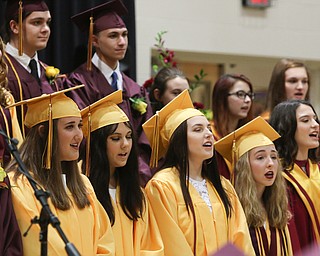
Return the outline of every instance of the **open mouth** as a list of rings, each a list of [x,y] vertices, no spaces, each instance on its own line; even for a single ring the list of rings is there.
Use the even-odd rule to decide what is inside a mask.
[[[319,137],[319,136],[318,132],[313,132],[309,134],[310,137],[318,139]]]
[[[73,143],[71,144],[70,145],[70,146],[76,149],[79,149],[79,144],[77,143]]]
[[[207,142],[203,144],[203,147],[208,147],[209,148],[210,147],[211,148],[213,144],[212,142]]]
[[[273,179],[274,176],[274,172],[272,171],[268,171],[265,175],[266,178],[269,179]]]

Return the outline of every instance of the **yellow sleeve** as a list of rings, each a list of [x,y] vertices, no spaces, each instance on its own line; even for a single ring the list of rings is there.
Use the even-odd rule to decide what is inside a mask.
[[[142,219],[138,219],[141,224],[143,223],[143,230],[141,230],[142,234],[141,238],[141,242],[140,255],[143,256],[149,255],[151,254],[155,256],[156,255],[164,255],[164,247],[161,236],[160,231],[150,204],[146,196],[146,208]]]
[[[9,109],[11,118],[12,128],[12,137],[17,139],[19,142],[18,147],[22,144],[23,140],[23,138],[17,116],[16,107],[12,107],[10,108]],[[7,101],[9,105],[11,105],[15,103],[15,101],[11,93],[10,94],[8,93],[7,97]]]
[[[82,175],[89,191],[89,198],[90,202],[93,206],[95,218],[95,227],[96,231],[95,232],[96,237],[94,239],[96,246],[96,255],[115,255],[115,245],[114,238],[109,218],[103,207],[98,200],[95,194],[92,186],[90,182],[86,176]]]
[[[228,224],[229,230],[229,240],[247,255],[256,255],[253,248],[249,231],[246,219],[245,214],[242,207],[235,190],[229,181],[224,178],[222,178],[224,185],[229,196],[232,207],[232,213],[229,225]]]
[[[157,180],[153,179],[149,181],[146,187],[146,193],[159,228],[162,238],[164,244],[165,252],[166,256],[174,255],[172,256],[180,255],[189,256],[193,255],[192,250],[178,224],[178,217],[179,219],[177,208],[178,208],[174,192],[165,184]]]

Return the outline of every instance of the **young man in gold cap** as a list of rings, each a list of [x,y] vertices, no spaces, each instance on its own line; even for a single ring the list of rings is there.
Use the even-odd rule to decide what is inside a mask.
[[[14,97],[15,101],[19,101],[39,96],[44,93],[51,93],[57,91],[62,88],[62,82],[54,81],[59,70],[53,69],[53,75],[46,71],[47,65],[39,61],[37,51],[46,48],[50,35],[50,27],[51,17],[50,12],[44,0],[7,0],[5,23],[6,29],[6,53],[5,58],[8,68],[8,87]],[[17,108],[20,126],[25,114],[25,109]],[[24,137],[25,135],[24,127],[21,126]]]
[[[114,255],[114,240],[108,216],[98,201],[91,183],[85,175],[80,174],[77,163],[79,156],[80,144],[83,138],[81,113],[75,102],[65,95],[65,90],[22,101],[14,105],[27,104],[28,108],[26,115],[25,124],[30,130],[19,149],[22,160],[30,174],[41,187],[50,193],[50,199],[48,203],[54,215],[58,217],[61,228],[69,241],[74,245],[81,255]],[[9,165],[7,169],[11,184],[13,203],[21,233],[25,232],[30,225],[31,217],[40,216],[41,207],[27,178],[19,171],[17,162],[13,160]],[[39,255],[40,249],[39,235],[40,227],[34,224],[23,238],[24,255]],[[48,255],[66,255],[65,246],[57,230],[49,226],[47,243]]]
[[[148,97],[144,88],[140,86],[120,70],[119,61],[123,59],[126,53],[128,45],[128,32],[125,24],[120,16],[126,14],[127,10],[120,0],[113,0],[93,8],[72,17],[73,22],[83,31],[89,32],[88,55],[87,63],[85,63],[72,72],[69,77],[72,84],[83,84],[86,86],[78,91],[72,92],[70,96],[75,100],[81,109],[91,104],[117,90],[122,90],[123,96],[123,102],[119,104],[120,108],[125,112],[129,119],[138,138],[139,157],[139,161],[142,184],[143,186],[151,176],[149,165],[149,158],[151,150],[148,142],[142,129],[142,125],[152,114],[152,109]],[[91,57],[92,44],[96,50],[95,54]]]
[[[193,104],[187,89],[165,106],[142,126],[152,146],[152,163],[156,165],[159,158],[165,156],[164,163],[148,183],[145,190],[159,227],[163,240],[166,256],[175,255],[210,255],[229,243],[233,244],[248,255],[254,255],[246,220],[243,210],[233,187],[229,181],[219,175],[213,155],[213,144],[214,140],[209,121],[205,117],[200,111],[193,108]]]
[[[250,231],[251,239],[256,255],[298,255],[300,252],[300,247],[296,230],[289,222],[291,215],[289,211],[286,183],[282,175],[282,166],[275,146],[273,142],[281,136],[261,117],[257,117],[215,143],[215,149],[233,165],[235,178],[235,182],[234,186],[245,213]]]

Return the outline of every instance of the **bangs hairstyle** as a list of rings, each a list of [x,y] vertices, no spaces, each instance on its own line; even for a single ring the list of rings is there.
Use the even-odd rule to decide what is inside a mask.
[[[227,135],[229,130],[228,123],[228,116],[230,116],[230,112],[228,103],[229,91],[234,85],[237,81],[241,81],[249,85],[250,92],[253,92],[253,87],[249,79],[245,76],[241,74],[240,75],[236,74],[225,74],[220,77],[215,84],[212,95],[212,106],[214,127],[217,131],[220,136],[223,137]],[[238,126],[236,128],[240,127],[249,121],[253,119],[253,110],[252,103],[250,109],[246,118],[239,120]]]
[[[290,219],[291,215],[288,209],[288,201],[286,189],[286,184],[281,172],[282,172],[282,167],[279,158],[277,158],[278,165],[277,174],[274,183],[270,186],[266,187],[262,196],[263,206],[262,206],[257,194],[256,182],[254,181],[251,167],[249,159],[249,152],[247,152],[240,157],[235,166],[235,173],[236,177],[235,182],[235,189],[244,210],[249,227],[260,227],[264,225],[266,217],[268,220],[270,225],[275,228],[284,229]]]
[[[269,122],[272,127],[279,133],[281,137],[274,142],[276,147],[284,169],[289,171],[293,169],[295,160],[298,152],[298,145],[295,139],[295,135],[297,128],[297,123],[296,112],[298,107],[303,104],[311,107],[313,111],[316,116],[316,121],[319,123],[318,117],[315,110],[312,105],[308,101],[302,100],[291,100],[289,101],[285,101],[279,104],[273,109]],[[313,149],[309,149],[308,154],[308,158],[314,163],[318,162],[319,158],[316,152],[319,147]]]
[[[95,190],[98,199],[108,214],[111,223],[113,226],[115,219],[115,213],[112,204],[112,200],[109,193],[110,171],[106,148],[107,148],[107,138],[115,132],[119,124],[111,124],[98,129],[91,133],[91,137],[90,150],[91,154],[90,159],[90,174],[89,178]],[[127,217],[131,220],[136,221],[142,217],[145,204],[145,200],[143,192],[140,186],[139,174],[138,155],[136,146],[137,144],[134,132],[130,122],[123,122],[132,132],[132,147],[126,165],[122,167],[117,167],[115,173],[115,178],[120,190],[120,205]]]

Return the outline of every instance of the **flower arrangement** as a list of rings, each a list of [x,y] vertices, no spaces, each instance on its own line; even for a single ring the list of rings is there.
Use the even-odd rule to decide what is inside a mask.
[[[172,50],[170,50],[164,46],[165,42],[164,38],[163,40],[163,35],[167,33],[167,31],[160,31],[155,38],[156,42],[154,45],[156,47],[158,54],[158,59],[160,63],[161,66],[155,65],[151,66],[155,74],[156,73],[162,68],[167,67],[177,67],[177,63],[174,58],[176,53]],[[194,80],[190,85],[190,92],[196,88],[201,82],[207,74],[205,73],[203,69],[201,69],[199,73],[194,75]],[[208,120],[212,120],[212,111],[209,109],[204,109],[204,105],[202,103],[196,102],[194,104],[195,108],[199,109],[200,111],[204,113]],[[144,89],[145,87],[147,91],[150,91],[150,89],[154,81],[154,77],[152,75],[152,77],[145,81],[143,85]]]
[[[132,103],[131,105],[133,109],[137,111],[142,115],[145,113],[146,113],[147,105],[148,107],[147,103],[146,103],[144,98],[140,98],[136,97],[138,98],[129,98],[129,99]]]
[[[163,35],[167,33],[167,31],[160,31],[155,38],[156,42],[154,45],[157,49],[158,55],[158,59],[161,65],[160,67],[157,65],[153,65],[152,68],[155,74],[156,73],[162,68],[167,67],[177,67],[177,64],[175,60],[174,62],[174,58],[175,54],[174,51],[170,50],[164,46],[165,40],[163,39]],[[152,76],[151,78],[150,78],[144,82],[143,87],[149,90],[153,83],[154,79]]]
[[[193,102],[194,108],[195,108],[202,112],[204,115],[209,121],[213,119],[213,113],[211,109],[205,109],[203,104],[199,102]]]
[[[55,66],[47,66],[45,69],[45,73],[47,78],[48,78],[50,84],[52,84],[54,81],[58,76],[60,72],[60,70],[59,69],[54,67]]]
[[[4,182],[4,179],[7,175],[3,168],[1,166],[0,169],[0,189],[8,189],[8,185]]]

